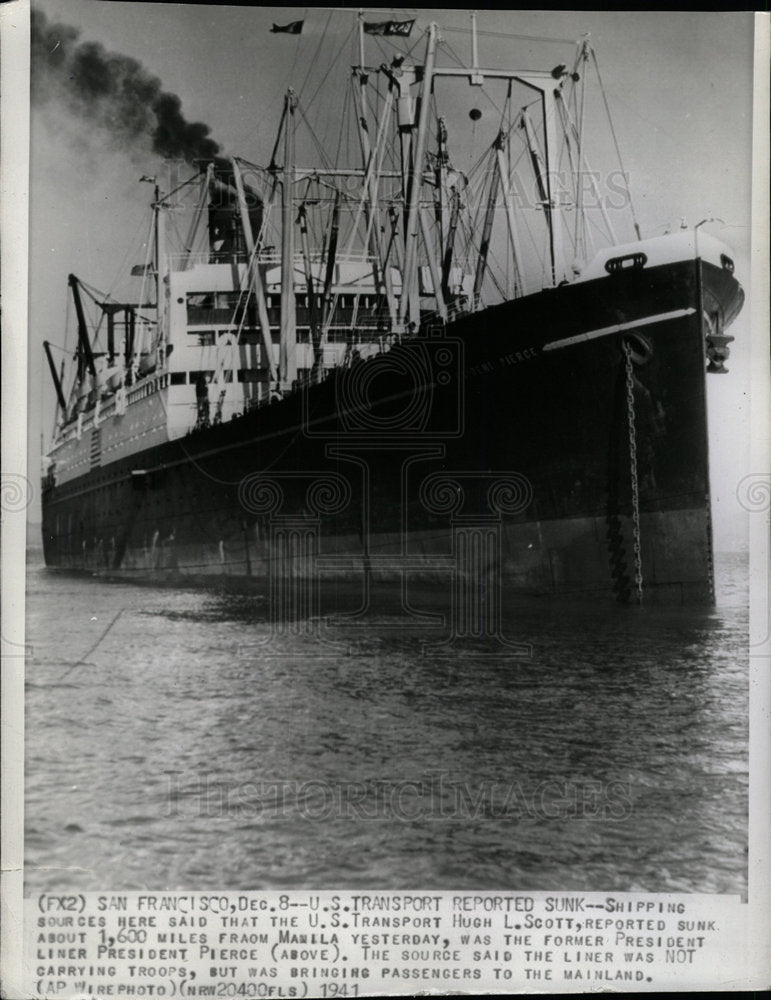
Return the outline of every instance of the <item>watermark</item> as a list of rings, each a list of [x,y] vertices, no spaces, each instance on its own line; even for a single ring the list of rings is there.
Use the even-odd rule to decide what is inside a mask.
[[[736,494],[738,502],[743,509],[751,513],[768,513],[771,509],[771,473],[753,473],[743,477],[737,485]]]
[[[321,653],[345,652],[344,648],[336,649],[332,640],[325,632],[321,618],[321,585],[320,556],[322,516],[338,516],[349,506],[352,496],[351,483],[343,476],[330,470],[322,472],[249,473],[238,485],[238,499],[243,510],[255,517],[253,532],[257,546],[256,565],[250,566],[255,575],[266,578],[270,632],[262,641],[241,647],[240,653],[271,648],[279,655],[290,652],[281,643],[288,638],[306,638],[325,647]]]
[[[753,515],[764,514],[766,524],[771,523],[771,473],[753,473],[745,475],[739,482],[736,489],[736,495],[738,503],[744,510]],[[771,636],[771,602],[766,600],[767,613],[765,622],[759,630],[763,632],[762,638],[757,639],[753,636],[750,642],[750,650],[757,650],[750,655],[755,656],[764,655]]]
[[[27,509],[31,504],[34,498],[34,489],[29,479],[20,473],[1,473],[0,478],[0,507],[4,513],[16,513]]]
[[[334,376],[334,415],[315,412],[309,393],[303,395],[303,432],[306,437],[334,442],[343,439],[346,444],[384,441],[403,444],[410,443],[419,449],[429,440],[449,441],[462,437],[464,432],[464,345],[462,340],[446,334],[444,326],[438,323],[430,323],[403,340],[383,332],[383,348],[390,348],[378,355],[376,365],[354,357],[351,363],[336,370]]]
[[[574,171],[559,169],[546,171],[537,178],[532,176],[525,178],[515,171],[508,178],[508,193],[501,188],[496,191],[494,203],[497,209],[505,206],[508,200],[513,208],[520,212],[542,211],[547,207],[569,212],[582,211],[619,212],[631,209],[630,178],[628,173],[619,169],[607,171],[586,170]],[[495,180],[496,168],[492,168],[474,177],[474,189],[481,194],[485,189],[488,176]]]
[[[453,471],[434,473],[425,478],[419,487],[422,506],[433,515],[449,515],[452,536],[451,605],[450,636],[442,642],[426,646],[424,651],[430,654],[448,651],[469,640],[484,640],[484,648],[478,655],[532,657],[532,649],[528,644],[512,642],[502,634],[503,550],[503,516],[523,514],[530,506],[533,496],[532,485],[526,476],[518,472],[494,473]]]
[[[209,775],[187,777],[183,771],[167,771],[166,815],[205,818],[239,817],[272,820],[281,818],[311,822],[341,819],[364,821],[394,820],[399,822],[504,819],[511,821],[588,820],[629,820],[634,810],[632,784],[622,781],[547,779],[534,782],[456,781],[444,770],[410,778],[339,782],[322,779],[267,779],[230,783]]]
[[[378,629],[441,628],[444,634],[424,641],[422,655],[445,656],[463,648],[483,657],[532,657],[532,648],[503,636],[501,611],[504,571],[504,518],[524,514],[533,500],[532,484],[524,474],[455,471],[426,473],[420,463],[443,457],[444,448],[436,445],[407,446],[380,441],[328,446],[328,457],[356,466],[349,478],[338,472],[253,472],[242,479],[237,492],[242,509],[254,520],[244,531],[254,545],[249,569],[266,582],[269,634],[239,649],[241,656],[262,650],[281,655],[295,655],[297,651],[283,644],[288,637],[313,640],[307,654],[325,656],[335,650],[335,629],[367,624],[367,617],[379,609],[373,595],[373,581],[399,583],[399,605],[396,620],[378,623]],[[322,592],[334,580],[356,583],[360,592],[358,606],[322,619]],[[411,583],[417,580],[439,584],[451,602],[447,613],[416,608],[411,598]]]
[[[323,453],[325,465],[347,480],[345,510],[312,512],[293,484],[305,473],[278,469],[246,476],[238,488],[241,506],[256,518],[257,560],[268,579],[269,613],[272,637],[289,632],[320,637],[320,626],[310,621],[318,612],[323,581],[345,580],[360,584],[360,603],[331,622],[337,626],[366,625],[370,613],[381,611],[373,594],[376,584],[399,583],[399,620],[382,622],[382,629],[445,628],[445,638],[425,645],[424,655],[449,653],[456,641],[474,639],[495,647],[480,650],[480,655],[530,655],[530,648],[507,641],[501,633],[503,517],[522,513],[532,498],[532,487],[524,475],[513,470],[483,474],[465,470],[451,471],[452,481],[433,482],[434,470],[447,468],[447,455],[467,431],[464,342],[448,335],[443,323],[433,322],[390,340],[376,359],[365,360],[353,352],[349,362],[335,370],[321,403],[310,392],[302,392],[302,434]],[[417,582],[439,584],[453,602],[449,615],[415,607],[412,588]],[[462,499],[463,510],[442,503],[447,487]]]
[[[580,209],[590,211],[620,212],[631,208],[631,181],[629,173],[618,168],[606,171],[557,169],[541,172],[537,178],[530,170],[526,175],[512,169],[508,179],[508,195],[500,186],[494,202],[499,209],[506,205],[507,197],[518,211],[542,211],[548,193],[553,207],[569,211]],[[215,210],[232,208],[234,195],[231,162],[223,156],[196,161],[194,166],[204,172],[210,163],[214,166],[215,180],[209,193],[209,206]],[[239,159],[238,167],[241,177],[245,207],[250,210],[259,209],[270,196],[269,172]],[[175,191],[175,199],[193,208],[198,196],[183,187],[191,176],[191,163],[181,158],[170,158],[163,161],[163,175],[158,178],[163,191]],[[468,178],[458,172],[456,188],[470,204],[487,198],[488,181],[498,177],[498,167],[493,165],[477,171]],[[363,169],[352,167],[348,173],[335,177],[335,185],[342,193],[351,196],[364,191],[366,175]]]

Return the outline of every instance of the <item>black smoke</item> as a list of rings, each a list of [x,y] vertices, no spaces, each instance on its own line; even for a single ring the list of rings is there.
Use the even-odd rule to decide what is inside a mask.
[[[57,103],[92,127],[104,130],[115,142],[132,152],[140,145],[149,144],[152,152],[165,159],[181,159],[192,166],[199,160],[214,160],[218,167],[227,169],[227,161],[220,158],[220,146],[210,135],[210,128],[202,122],[188,122],[182,111],[182,102],[177,95],[163,90],[161,81],[135,59],[107,51],[100,43],[81,41],[79,30],[65,24],[53,23],[38,9],[33,9],[31,16],[31,101],[36,106]]]

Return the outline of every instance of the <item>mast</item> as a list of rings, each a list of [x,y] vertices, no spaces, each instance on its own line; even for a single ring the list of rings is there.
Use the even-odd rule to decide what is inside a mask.
[[[248,254],[247,277],[250,265],[252,267],[253,285],[257,304],[262,346],[271,382],[276,380],[276,371],[273,357],[271,332],[262,275],[260,270],[258,256],[255,252],[255,243],[247,206],[241,173],[235,157],[231,157],[231,161],[238,200],[241,223]]]
[[[314,281],[308,231],[307,214],[305,201],[300,206],[298,219],[301,233],[301,244],[306,285],[308,308],[308,324],[313,353],[313,361],[310,374],[310,381],[316,381],[320,369],[322,354],[321,347],[322,325],[319,321],[319,312],[317,304],[316,285]]]
[[[107,334],[108,356],[108,367],[112,367],[114,362],[115,352],[114,329],[114,322],[115,310],[111,309],[106,310],[107,320]]]
[[[544,128],[544,156],[546,164],[546,181],[550,227],[550,238],[552,283],[556,286],[561,278],[563,265],[562,228],[560,213],[555,188],[555,179],[557,140],[557,112],[553,89],[545,88],[542,92],[542,97]]]
[[[209,163],[203,173],[200,198],[188,231],[184,246],[185,257],[184,270],[190,265],[192,256],[193,248],[203,214],[207,204],[209,193],[209,189],[214,173],[214,167],[213,163]]]
[[[315,291],[312,269],[308,231],[306,207],[304,201],[299,208],[298,220],[300,225],[301,239],[301,245],[308,302],[308,318],[309,328],[313,341],[315,338],[315,328],[317,324],[316,312]]]
[[[586,93],[586,70],[585,64],[582,68],[580,108],[576,133],[577,155],[576,184],[576,198],[575,241],[576,255],[579,259],[586,257],[586,222],[584,214],[583,197],[583,187],[581,169],[583,154]],[[582,58],[584,65],[588,60],[588,39],[584,38],[580,45],[580,49],[575,65],[579,65]],[[600,199],[599,204],[603,204]]]
[[[480,295],[485,273],[493,225],[497,198],[500,182],[500,175],[498,171],[492,171],[480,244],[479,255],[477,261],[473,291],[473,309],[478,308]]]
[[[402,244],[399,232],[399,215],[395,206],[391,204],[388,210],[389,217],[391,224],[391,234],[389,240],[388,256],[392,248],[393,250],[399,272],[403,274],[404,264],[404,257]]]
[[[154,192],[151,207],[152,213],[151,218],[150,239],[148,243],[152,242],[152,252],[149,246],[140,289],[139,303],[143,303],[145,299],[147,273],[150,268],[150,253],[153,257],[156,297],[156,319],[157,331],[156,342],[159,341],[161,329],[161,318],[163,295],[163,280],[161,275],[160,256],[163,251],[162,243],[164,242],[159,232],[160,190],[155,176],[144,175],[138,179],[140,183],[152,184]],[[148,320],[141,314],[140,319],[140,331],[137,337],[135,324],[136,316],[134,312],[132,316],[131,345],[131,353],[127,361],[127,385],[141,374],[139,368],[143,351],[148,347]]]
[[[515,221],[510,186],[509,170],[505,151],[507,147],[507,136],[501,132],[496,143],[496,158],[503,194],[512,255],[515,284],[514,294],[527,295],[523,276],[522,264],[524,264]]]
[[[431,239],[431,235],[425,214],[425,210],[421,207],[419,211],[420,224],[427,255],[432,282],[434,295],[438,314],[444,322],[447,318],[447,312],[445,300],[443,294],[441,276]]]
[[[521,121],[546,219],[549,238],[550,268],[552,284],[557,285],[558,271],[562,262],[560,228],[556,210],[556,202],[554,197],[552,172],[549,168],[550,157],[556,149],[556,140],[554,114],[550,115],[547,105],[548,91],[542,87],[541,92],[541,100],[543,113],[545,150],[542,158],[537,144],[528,112],[523,110]]]
[[[472,60],[472,65],[470,79],[471,84],[481,86],[483,83],[483,77],[480,73],[479,68],[477,33],[476,14],[475,10],[470,12],[471,32]]]
[[[365,175],[368,179],[368,199],[365,212],[365,220],[370,236],[370,252],[373,259],[373,274],[375,287],[379,293],[381,281],[385,292],[392,327],[396,318],[396,306],[390,269],[384,256],[380,213],[377,194],[378,178],[376,172],[370,168],[373,153],[369,139],[368,126],[367,74],[364,65],[364,47],[363,14],[359,11],[359,40],[360,62],[358,75],[360,98],[360,113],[357,118]],[[382,112],[384,120],[390,110],[391,94],[389,89],[389,98]]]
[[[448,160],[447,145],[447,131],[445,117],[439,116],[437,123],[437,160],[436,173],[437,197],[435,203],[435,211],[439,232],[439,242],[440,252],[444,248],[446,236],[448,202],[447,189]]]
[[[69,274],[68,283],[72,291],[73,299],[76,311],[78,331],[78,381],[82,382],[86,368],[95,379],[96,373],[94,359],[89,340],[87,327],[80,294],[79,282],[75,274]]]
[[[44,341],[43,344],[55,389],[59,406],[66,421],[67,407],[61,382],[57,372],[51,351],[51,346],[48,341]]]
[[[409,311],[410,321],[418,325],[420,321],[419,308],[419,290],[417,276],[417,253],[419,226],[419,208],[423,174],[423,163],[425,155],[427,131],[436,47],[437,25],[432,22],[429,26],[421,93],[418,126],[413,155],[408,196],[408,207],[405,237],[405,260],[399,314],[399,325],[403,326]]]
[[[133,307],[127,305],[124,315],[125,319],[124,324],[124,354],[125,376],[125,384],[130,385],[132,381],[132,371],[135,343],[136,311]]]
[[[449,224],[444,246],[445,246],[442,268],[442,291],[446,301],[450,301],[451,293],[449,282],[452,265],[455,239],[460,211],[461,198],[455,186],[452,190]]]
[[[331,320],[332,302],[333,298],[332,291],[335,271],[337,247],[339,235],[339,218],[340,194],[336,191],[332,214],[329,242],[327,251],[325,277],[323,292],[322,328],[325,333]],[[314,354],[317,347],[314,343]]]
[[[416,70],[414,66],[402,63],[398,66],[392,65],[391,69],[387,71],[391,85],[397,92],[397,125],[400,154],[400,167],[405,205],[410,167],[410,161],[415,123],[413,98],[410,92],[410,86],[416,82]]]
[[[165,226],[162,216],[162,210],[165,206],[161,200],[159,184],[154,185],[155,241],[156,302],[156,320],[157,326],[155,348],[160,347],[165,336],[166,276],[166,241]]]
[[[282,248],[279,378],[281,391],[290,389],[297,376],[296,341],[296,319],[294,285],[294,203],[295,147],[294,118],[297,101],[294,90],[290,87],[285,98],[284,141],[284,156],[282,190]]]

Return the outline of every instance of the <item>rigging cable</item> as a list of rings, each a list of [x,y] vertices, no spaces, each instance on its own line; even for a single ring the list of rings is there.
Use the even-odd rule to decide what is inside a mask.
[[[125,253],[118,267],[112,280],[109,285],[110,290],[107,294],[107,298],[112,298],[112,293],[125,269],[128,258],[133,254],[133,249],[135,241],[143,224],[143,219],[141,216],[138,222],[129,242]]]
[[[317,43],[313,56],[308,66],[306,73],[300,86],[297,91],[298,100],[303,96],[303,92],[311,74],[318,62],[333,12],[329,11],[327,18],[321,37]],[[315,91],[318,92],[318,86]]]
[[[571,38],[552,38],[541,36],[524,35],[502,32],[477,29],[476,34],[479,36],[545,43],[551,43],[565,45],[574,43],[575,39]],[[452,33],[470,35],[471,33],[470,29],[464,28],[444,27],[442,31]]]
[[[341,44],[337,54],[331,62],[327,71],[317,86],[315,92],[307,103],[307,109],[309,110],[318,96],[321,92],[324,84],[340,58],[348,43],[354,34],[355,28],[352,28]]]
[[[307,118],[303,109],[298,101],[296,110],[307,128],[317,152],[324,168],[331,168],[331,164],[325,149],[315,133]]]
[[[598,62],[593,48],[591,48],[592,60],[596,71],[599,84],[617,156],[624,180],[629,201],[632,217],[634,227],[638,240],[642,239],[631,192],[627,181],[627,177],[607,97],[599,68]]]

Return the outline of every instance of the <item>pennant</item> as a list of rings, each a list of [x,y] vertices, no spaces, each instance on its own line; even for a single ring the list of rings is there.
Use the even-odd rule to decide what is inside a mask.
[[[287,33],[296,35],[301,33],[304,22],[303,20],[297,20],[284,25],[278,25],[273,22],[271,29],[270,29],[272,33]]]
[[[413,26],[415,22],[414,20],[400,21],[391,20],[382,22],[364,22],[364,32],[372,35],[389,36],[398,36],[409,37]]]

